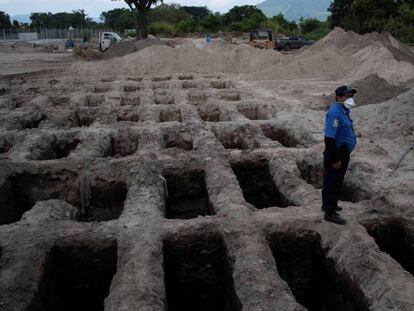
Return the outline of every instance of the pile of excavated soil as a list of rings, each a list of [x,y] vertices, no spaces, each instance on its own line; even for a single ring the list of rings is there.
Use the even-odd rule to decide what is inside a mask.
[[[202,40],[198,40],[192,44],[188,42],[181,43],[175,47],[164,45],[154,45],[143,49],[138,52],[121,57],[107,60],[104,66],[99,66],[83,64],[74,68],[75,74],[84,75],[88,75],[92,72],[99,74],[106,74],[109,70],[113,74],[133,74],[138,75],[153,74],[168,74],[181,72],[194,73],[248,73],[262,70],[280,61],[282,55],[270,50],[267,51],[229,44],[220,39],[217,44],[208,45],[204,44]]]
[[[110,59],[116,57],[120,57],[137,52],[141,50],[150,46],[155,46],[166,45],[170,44],[166,41],[156,40],[145,39],[147,40],[138,40],[140,41],[133,40],[129,41],[121,42],[114,44],[102,55],[102,59]]]
[[[352,115],[354,119],[354,122],[359,132],[361,132],[363,137],[368,137],[375,140],[386,138],[399,145],[409,145],[413,143],[414,131],[414,103],[412,99],[414,95],[414,89],[412,89],[396,97],[382,103],[375,105],[366,105],[352,110]]]
[[[335,28],[332,32],[312,46],[286,58],[281,63],[269,68],[263,72],[250,74],[250,78],[255,79],[292,79],[313,78],[334,80],[344,79],[353,81],[362,79],[372,74],[376,74],[391,84],[398,84],[414,78],[414,53],[411,48],[399,42],[389,34],[383,34],[373,33],[362,35],[357,34],[353,32],[346,32],[340,28]]]
[[[414,78],[414,54],[410,48],[400,43],[389,34],[380,34],[376,33],[361,35],[336,28],[327,36],[312,46],[290,55],[286,55],[270,50],[253,49],[247,45],[233,45],[219,39],[208,45],[201,39],[186,39],[179,41],[175,40],[175,48],[167,46],[165,42],[155,40],[135,41],[127,42],[116,45],[104,54],[105,59],[130,53],[132,49],[140,49],[139,51],[125,56],[107,60],[104,66],[78,66],[73,69],[76,75],[86,75],[92,72],[103,75],[110,71],[116,74],[129,74],[142,75],[149,74],[196,73],[226,73],[241,74],[246,79],[254,80],[305,79],[358,81],[371,75],[375,75],[393,85],[398,85]]]
[[[108,60],[105,66],[74,68],[76,74],[85,75],[98,70],[105,70],[100,75],[105,74],[109,69],[112,73],[141,75],[150,74],[169,74],[178,72],[199,73],[226,73],[243,74],[243,77],[251,80],[304,79],[345,80],[352,81],[361,80],[371,75],[376,75],[390,84],[397,85],[414,78],[414,54],[410,47],[402,44],[390,35],[374,33],[362,35],[336,28],[327,36],[312,46],[290,55],[286,55],[270,50],[253,49],[246,45],[232,45],[221,39],[214,40],[212,44],[207,45],[203,39],[186,39],[179,41],[174,41],[175,47],[166,46],[166,42],[155,40],[134,41],[122,43],[113,47],[103,55],[105,59],[130,53],[132,48],[140,51],[119,58]]]
[[[353,83],[353,86],[357,88],[358,92],[355,96],[355,100],[359,106],[374,104],[378,104],[386,101],[398,96],[410,89],[404,86],[395,86],[388,83],[385,79],[381,78],[376,74],[373,74],[368,76],[363,79]]]

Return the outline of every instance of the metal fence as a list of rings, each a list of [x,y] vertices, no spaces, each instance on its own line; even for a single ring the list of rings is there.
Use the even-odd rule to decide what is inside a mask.
[[[24,36],[18,34],[27,33],[37,33],[37,39],[40,40],[68,39],[69,37],[73,39],[83,39],[85,35],[89,38],[98,38],[99,32],[108,31],[113,31],[109,29],[100,29],[80,28],[76,28],[72,30],[62,29],[26,29],[22,30],[16,29],[6,29],[0,28],[0,41],[15,41],[19,40],[25,41]]]

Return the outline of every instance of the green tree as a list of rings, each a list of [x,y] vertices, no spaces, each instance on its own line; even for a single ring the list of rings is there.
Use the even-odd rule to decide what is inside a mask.
[[[305,34],[310,33],[324,27],[324,22],[319,21],[318,19],[312,18],[307,19],[301,18],[299,21],[299,26],[302,33]]]
[[[190,17],[186,18],[188,19],[183,20],[177,24],[176,28],[176,32],[179,34],[189,33],[191,32],[195,32],[197,28],[197,23]]]
[[[147,37],[148,33],[148,13],[152,6],[154,6],[160,3],[162,4],[164,0],[110,0],[113,1],[124,1],[128,5],[130,9],[133,14],[136,28],[137,29],[136,33],[137,39],[143,39]]]
[[[353,0],[335,0],[333,1],[328,9],[331,13],[330,24],[331,28],[337,27],[338,26],[342,27],[346,24],[348,24],[348,19],[352,19],[352,12],[353,12],[352,8]]]
[[[32,13],[30,18],[32,27],[39,29],[40,28],[51,28],[55,25],[53,25],[53,20],[52,13]]]
[[[279,25],[280,29],[280,32],[284,33],[288,35],[292,35],[297,33],[298,31],[298,27],[297,23],[293,21],[289,21],[285,18],[283,14],[279,13],[279,14],[272,17],[271,20],[273,22],[278,25]]]
[[[12,22],[13,28],[18,29],[22,28],[20,27],[20,23],[16,20],[13,20],[13,24]]]
[[[6,13],[4,11],[0,11],[0,28],[9,28],[11,27],[10,16]]]
[[[220,16],[217,14],[213,14],[211,13],[201,19],[200,24],[204,29],[205,30],[209,32],[216,32],[220,30],[222,26]]]
[[[199,22],[208,15],[212,13],[207,7],[187,6],[181,6],[181,10],[185,11],[185,12],[191,16],[194,21]]]
[[[84,28],[93,24],[92,19],[88,18],[83,9],[76,11],[72,11],[71,13],[63,12],[58,13],[54,14],[50,13],[32,13],[30,18],[32,27],[39,29],[40,28],[56,28],[65,29],[71,26],[78,28]]]
[[[340,26],[346,30],[352,30],[361,33],[376,31],[381,32],[388,31],[401,40],[408,42],[414,42],[414,0],[334,0],[329,9],[332,14],[330,21],[330,27]]]
[[[233,23],[237,23],[237,22],[245,24],[248,20],[255,21],[260,20],[258,19],[266,20],[266,18],[262,11],[254,6],[246,5],[244,6],[236,6],[232,8],[229,12],[223,15],[223,21],[224,25],[229,25]]]
[[[190,17],[190,15],[183,10],[181,10],[180,6],[176,4],[163,4],[159,6],[152,9],[148,12],[148,17],[150,22],[163,22],[173,24],[177,24],[182,21]]]
[[[129,9],[121,8],[122,9],[117,8],[106,12],[102,12],[100,18],[104,23],[107,26],[117,31],[121,31],[126,29],[130,29],[134,27],[134,17],[132,13]]]
[[[250,16],[247,20],[245,19],[243,24],[243,28],[242,30],[246,32],[256,29],[263,28],[261,27],[263,24],[267,19],[261,11],[259,12],[261,13],[257,12],[255,13]]]

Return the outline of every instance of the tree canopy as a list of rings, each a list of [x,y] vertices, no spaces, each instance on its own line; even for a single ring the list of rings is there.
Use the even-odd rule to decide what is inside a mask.
[[[359,33],[363,33],[375,31],[382,32],[388,31],[401,40],[408,42],[414,42],[414,0],[334,0],[329,9],[332,14],[330,20],[330,27],[340,26],[346,30],[352,30]]]
[[[53,14],[49,12],[50,13],[32,13],[30,18],[32,27],[37,28],[56,28],[65,29],[70,27],[83,28],[87,27],[94,23],[91,18],[88,18],[83,9],[76,11],[72,11],[72,13],[67,13],[65,12]]]
[[[164,0],[110,0],[113,1],[123,1],[127,4],[131,11],[134,17],[135,26],[136,30],[136,35],[137,39],[142,39],[147,37],[148,33],[148,13],[151,8],[152,7],[158,4],[162,4]]]
[[[6,12],[2,11],[0,11],[0,28],[4,28],[6,29],[11,27],[10,17]]]
[[[121,32],[125,30],[126,29],[131,29],[135,27],[134,21],[134,17],[132,13],[129,9],[122,8],[118,8],[106,12],[102,12],[100,19],[103,21],[105,25],[117,31]]]

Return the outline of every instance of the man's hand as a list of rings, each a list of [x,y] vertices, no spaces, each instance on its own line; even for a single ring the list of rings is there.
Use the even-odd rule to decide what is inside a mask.
[[[340,161],[337,162],[332,164],[332,168],[335,170],[337,170],[341,169],[342,165],[342,162]]]

